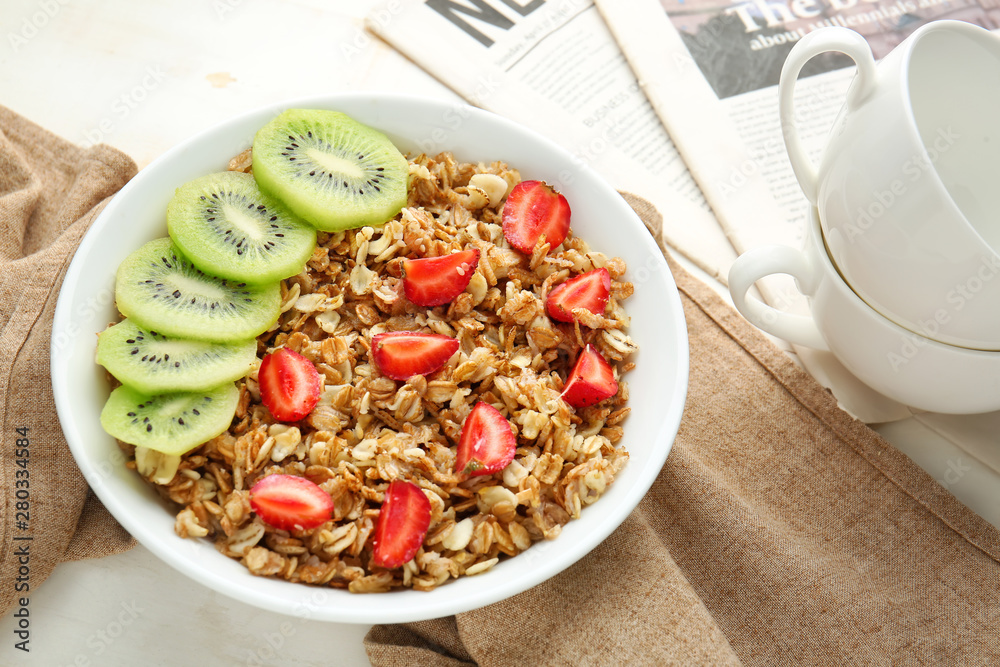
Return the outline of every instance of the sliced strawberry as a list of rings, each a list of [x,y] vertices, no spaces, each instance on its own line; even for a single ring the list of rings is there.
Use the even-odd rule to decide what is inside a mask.
[[[590,406],[615,395],[618,390],[618,384],[614,377],[613,368],[593,345],[587,344],[585,348],[581,353],[567,379],[562,395],[563,400],[575,408],[582,408]]]
[[[319,526],[331,519],[334,509],[334,504],[329,494],[314,483],[305,478],[283,474],[273,474],[260,480],[250,489],[250,503],[252,508],[263,521],[278,529],[285,530],[297,529],[306,530]]]
[[[506,418],[495,408],[484,402],[478,402],[464,421],[458,446],[455,469],[457,473],[472,476],[487,475],[504,469],[514,458],[516,447],[516,439]]]
[[[459,348],[459,340],[444,335],[406,331],[379,333],[372,338],[372,357],[382,374],[395,380],[406,380],[414,375],[427,375],[441,368]]]
[[[565,197],[551,188],[548,184],[540,181],[523,181],[512,189],[503,207],[502,218],[503,233],[510,245],[526,254],[531,254],[540,236],[544,233],[546,242],[553,248],[561,244],[569,231],[571,214],[569,205]]]
[[[610,273],[604,268],[600,268],[579,275],[559,285],[550,292],[546,302],[546,308],[548,313],[553,319],[564,322],[574,322],[572,311],[577,308],[585,308],[591,312],[599,315],[603,313],[609,299],[611,282]]]
[[[397,479],[391,482],[386,493],[378,518],[373,537],[373,565],[386,568],[396,568],[411,560],[421,546],[431,521],[431,504],[422,490],[415,484]]]
[[[406,259],[402,263],[404,295],[413,303],[420,306],[431,307],[448,303],[465,290],[478,264],[480,253],[479,249],[470,249],[443,256],[415,259]]]
[[[301,420],[312,411],[319,399],[322,386],[321,378],[313,363],[298,353],[286,348],[281,348],[263,358],[258,374],[258,380],[262,402],[276,419],[283,422],[292,422]]]

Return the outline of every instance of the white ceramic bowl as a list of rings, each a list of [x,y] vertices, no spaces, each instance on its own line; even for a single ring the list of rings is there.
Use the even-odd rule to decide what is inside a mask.
[[[168,151],[130,181],[104,210],[84,238],[68,270],[57,305],[53,330],[51,374],[60,421],[76,461],[101,501],[130,533],[161,559],[198,582],[243,602],[280,613],[346,623],[404,622],[439,617],[484,606],[523,591],[555,575],[588,553],[611,533],[637,505],[663,466],[677,432],[686,395],[688,368],[686,327],[676,287],[659,251],[637,217],[614,190],[578,160],[548,140],[498,116],[469,107],[407,96],[360,94],[301,99],[256,110],[215,127]],[[178,538],[173,532],[174,513],[137,474],[125,468],[118,445],[100,427],[99,414],[109,392],[103,371],[94,362],[96,334],[114,319],[113,288],[115,269],[126,256],[148,240],[166,235],[164,209],[175,188],[193,177],[225,169],[229,159],[251,145],[255,131],[282,110],[293,107],[337,109],[388,134],[403,151],[452,151],[465,162],[502,160],[519,169],[524,178],[548,180],[565,193],[573,209],[572,229],[595,249],[624,258],[636,291],[625,304],[633,319],[629,333],[641,348],[633,358],[636,368],[627,375],[632,412],[623,425],[631,459],[606,494],[565,527],[558,539],[540,544],[478,576],[458,579],[429,592],[403,591],[380,595],[354,595],[338,589],[315,587],[251,575],[243,565],[216,552],[210,541]]]

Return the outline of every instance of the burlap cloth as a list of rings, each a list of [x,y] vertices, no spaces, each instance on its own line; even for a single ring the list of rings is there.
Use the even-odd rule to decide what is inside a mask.
[[[372,629],[365,641],[369,657],[377,666],[699,664],[1000,664],[1000,534],[875,433],[837,408],[831,396],[702,284],[672,264],[687,318],[691,353],[690,390],[683,422],[671,455],[648,496],[615,533],[583,560],[548,582],[501,603],[446,619]],[[132,160],[104,145],[83,150],[0,108],[0,301],[3,432],[0,473],[4,489],[0,575],[3,613],[13,605],[18,566],[15,537],[31,537],[31,585],[34,590],[61,560],[107,555],[128,549],[134,543],[88,490],[59,430],[49,378],[49,337],[58,286],[79,239],[107,200],[136,172]],[[17,428],[29,428],[30,517],[26,529],[17,525]],[[660,217],[644,200],[628,199],[658,237]]]
[[[0,107],[0,332],[0,390],[2,417],[0,472],[4,493],[0,513],[3,546],[0,555],[0,607],[4,612],[26,593],[15,589],[17,578],[34,590],[61,560],[102,556],[126,550],[135,543],[90,492],[69,451],[58,422],[49,375],[49,348],[53,315],[62,278],[78,242],[107,199],[120,189],[137,169],[126,155],[103,145],[85,151]],[[29,553],[26,576],[21,554],[27,546]],[[18,429],[27,435],[27,448]]]

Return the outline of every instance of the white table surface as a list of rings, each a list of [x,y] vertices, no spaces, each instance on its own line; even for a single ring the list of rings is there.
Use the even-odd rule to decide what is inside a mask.
[[[458,99],[451,91],[362,29],[362,19],[378,1],[280,0],[181,0],[154,3],[123,0],[3,0],[0,10],[0,103],[77,144],[105,142],[130,154],[141,167],[186,138],[244,110],[285,99],[332,92],[384,90]],[[14,618],[0,618],[0,665],[78,666],[99,665],[368,665],[361,641],[369,626],[326,623],[277,615],[229,599],[183,577],[141,546],[123,555],[61,565],[31,597],[31,653],[14,650]],[[937,420],[932,416],[881,426],[880,431],[973,509],[1000,526],[999,456],[995,447],[997,416]]]

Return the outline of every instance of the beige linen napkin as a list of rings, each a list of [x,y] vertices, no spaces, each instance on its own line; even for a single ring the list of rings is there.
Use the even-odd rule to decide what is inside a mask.
[[[3,489],[0,517],[3,545],[0,554],[0,612],[4,613],[20,598],[36,588],[61,560],[96,557],[124,551],[135,543],[92,494],[73,459],[61,431],[53,401],[49,370],[49,347],[55,303],[65,270],[80,239],[110,196],[117,192],[137,170],[126,155],[104,145],[84,150],[52,134],[0,106],[0,328],[0,391],[3,429],[0,438],[0,483]],[[27,584],[27,590],[10,582]]]
[[[369,657],[375,666],[674,665],[902,665],[917,664],[1000,665],[1000,532],[966,508],[900,452],[837,407],[834,398],[705,286],[672,264],[682,298],[690,340],[690,387],[682,425],[672,451],[652,490],[617,531],[583,560],[549,581],[500,603],[445,619],[373,628],[365,640]],[[629,201],[658,237],[658,214],[639,199]]]

